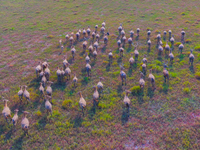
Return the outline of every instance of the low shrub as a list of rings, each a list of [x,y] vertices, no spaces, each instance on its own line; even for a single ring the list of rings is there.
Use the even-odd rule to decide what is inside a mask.
[[[37,117],[41,117],[42,115],[41,111],[39,109],[36,113]]]
[[[181,43],[182,42],[176,42],[175,45],[176,46],[178,47]]]
[[[185,94],[189,94],[190,93],[190,89],[188,88],[184,88],[183,91]]]
[[[129,90],[131,91],[133,95],[138,95],[140,91],[140,86],[134,86]]]
[[[147,31],[150,30],[152,31],[152,28],[151,27],[147,27],[146,31],[147,29]]]
[[[181,15],[186,15],[186,13],[184,12],[182,12]]]
[[[53,35],[48,35],[47,39],[48,38],[50,38],[50,39],[54,37]]]
[[[200,36],[200,34],[196,33],[194,33],[194,36]]]
[[[193,49],[200,51],[200,44],[199,46],[197,46]]]
[[[190,39],[186,39],[185,42],[187,43],[191,43],[193,41]]]
[[[70,104],[71,106],[72,100],[64,100],[62,103],[62,108],[67,109]]]
[[[196,79],[200,79],[200,72],[196,72],[195,75]]]

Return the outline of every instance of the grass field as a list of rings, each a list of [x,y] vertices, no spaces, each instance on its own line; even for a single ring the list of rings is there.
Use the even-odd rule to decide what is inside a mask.
[[[200,149],[200,79],[200,35],[200,0],[171,0],[167,1],[156,0],[152,1],[146,0],[112,0],[108,1],[90,0],[14,0],[6,1],[0,0],[0,48],[1,52],[0,59],[0,88],[1,96],[11,101],[7,103],[14,115],[14,109],[19,108],[19,120],[15,132],[12,125],[8,125],[1,114],[0,121],[0,149],[70,149],[146,149]],[[82,47],[82,35],[80,42],[76,42],[75,47],[77,51],[74,62],[72,59],[69,42],[65,43],[64,52],[60,55],[59,39],[65,40],[66,33],[75,32],[90,25],[93,31],[95,24],[101,25],[104,20],[106,21],[106,28],[110,33],[108,45],[104,46],[102,36],[99,45],[98,54],[96,62],[91,56],[92,76],[88,78],[85,70],[85,57]],[[54,82],[52,99],[53,107],[53,115],[47,117],[44,106],[44,102],[40,98],[38,89],[39,85],[35,75],[35,69],[39,61],[43,61],[48,58],[51,72],[50,80]],[[173,64],[169,64],[170,81],[165,84],[163,76],[163,62],[167,60],[166,54],[159,57],[155,38],[158,33],[171,29],[175,37],[175,47],[173,53],[175,57]],[[131,28],[136,32],[136,27],[141,29],[139,40],[139,59],[134,68],[129,69],[129,59],[134,49],[126,44],[124,58],[120,59],[117,44],[118,33],[117,28],[122,22],[128,39]],[[56,74],[57,66],[62,66],[63,57],[67,54],[72,74],[76,73],[79,80],[78,85],[75,89],[71,80],[59,86]],[[130,113],[129,118],[123,105],[124,91],[136,89],[139,84],[141,66],[144,53],[148,58],[147,73],[145,77],[146,84],[143,92],[135,90],[128,96],[131,100]],[[92,88],[99,81],[99,77],[104,77],[104,92],[97,108],[93,107],[92,96],[93,92]],[[29,115],[30,125],[29,136],[24,136],[21,129],[22,109],[33,113],[32,119]],[[19,85],[27,85],[31,96],[31,103],[26,104],[25,98],[21,106],[18,97]],[[186,42],[182,56],[178,51],[178,45],[181,40],[180,35],[182,27],[186,32]],[[123,62],[127,78],[127,86],[122,86],[119,76],[120,66]],[[152,91],[147,79],[151,67],[156,80],[156,90]],[[87,102],[84,117],[79,106],[79,90]],[[151,37],[152,45],[151,51],[147,51],[146,34],[149,27],[152,31]],[[195,60],[193,66],[188,65],[190,48],[194,49]],[[111,48],[113,51],[114,57],[112,65],[108,66],[108,53]],[[0,102],[0,110],[3,111],[3,102]],[[167,42],[163,40],[164,45]]]

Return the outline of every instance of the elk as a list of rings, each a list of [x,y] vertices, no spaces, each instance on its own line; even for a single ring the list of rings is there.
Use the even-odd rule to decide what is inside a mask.
[[[135,49],[134,52],[135,56],[135,60],[137,60],[139,55],[139,53],[137,49],[138,45],[138,42],[135,46],[134,44]]]
[[[150,74],[149,72],[149,77],[148,77],[152,85],[152,88],[155,89],[155,78],[153,74],[152,73],[152,69],[149,70]]]
[[[130,47],[133,41],[132,37],[128,38],[128,40],[129,45]]]
[[[91,66],[88,61],[86,64],[86,71],[88,75],[88,78],[91,74]]]
[[[7,99],[3,100],[4,102],[4,108],[2,112],[3,115],[7,122],[8,124],[8,118],[11,119],[13,119],[11,117],[11,113],[10,109],[7,105],[7,102],[10,100],[5,100]]]
[[[120,53],[120,57],[123,57],[124,48],[122,47],[119,48]]]
[[[128,99],[128,94],[132,92],[129,92],[131,91],[125,90],[125,96],[123,101],[127,108],[127,111],[129,111],[130,103],[131,102],[129,98]]]
[[[144,76],[144,75],[141,71],[140,73],[140,77],[139,84],[141,89],[144,89],[145,82],[143,78]]]
[[[79,90],[78,94],[80,95],[79,105],[82,110],[83,115],[84,117],[84,111],[83,110],[86,106],[86,102],[82,95],[82,94]]]
[[[120,27],[119,25],[118,30],[118,31],[120,35],[123,28],[122,27],[122,23],[120,23]]]
[[[69,67],[69,63],[67,63],[67,66],[65,70],[65,75],[67,76],[67,80],[70,80],[71,69]]]
[[[130,36],[132,39],[134,35],[134,31],[132,29],[130,32]]]
[[[159,31],[157,37],[157,44],[159,45],[161,39],[161,35]]]
[[[169,79],[169,73],[166,68],[168,67],[167,64],[163,63],[164,68],[163,71],[164,80],[166,83],[166,79],[170,80]],[[167,61],[167,63],[168,63],[168,62]]]
[[[150,38],[147,42],[148,46],[149,51],[151,47],[151,41]]]
[[[109,64],[112,63],[113,56],[112,51],[111,49],[108,55],[109,59]]]
[[[172,31],[171,30],[167,31],[169,32],[169,40],[170,42]]]
[[[184,42],[185,33],[184,29],[182,29],[181,34],[181,41]]]
[[[189,62],[189,64],[193,65],[194,57],[193,53],[192,55],[193,50],[191,49],[190,49]]]
[[[165,31],[163,31],[163,40],[166,40],[166,36],[167,32]]]
[[[147,32],[147,39],[149,39],[151,34],[150,28]]]
[[[25,111],[23,111],[23,117],[21,123],[22,130],[23,130],[25,135],[28,135],[29,123],[29,121],[26,116],[27,114],[31,114],[29,112]]]
[[[74,61],[75,55],[76,50],[74,46],[71,47],[71,53]]]
[[[78,41],[80,37],[80,34],[79,29],[76,34],[76,40]]]
[[[179,51],[182,55],[182,51],[184,47],[185,46],[181,43],[179,46]]]
[[[137,28],[137,37],[139,37],[140,29],[141,28]]]
[[[123,85],[124,81],[126,86],[126,73],[122,70],[124,69],[121,65],[120,67],[121,71],[120,72],[120,77],[122,81],[122,87]]]
[[[170,62],[172,62],[174,60],[174,56],[172,52],[172,49],[170,49],[169,58],[170,58]]]

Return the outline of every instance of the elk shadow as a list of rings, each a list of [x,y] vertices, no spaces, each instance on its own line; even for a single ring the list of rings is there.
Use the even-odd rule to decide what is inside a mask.
[[[42,105],[41,104],[40,100],[41,102],[41,98],[37,98],[33,103],[32,101],[32,105],[34,109],[38,107],[38,105]],[[42,103],[44,101],[43,99]],[[23,110],[22,108],[21,110]]]
[[[34,78],[34,79],[30,81],[29,87],[33,87],[35,90],[38,89],[40,84],[39,83],[41,80],[38,78]]]
[[[87,85],[89,83],[90,79],[89,77],[84,77],[81,81],[82,86],[83,85]]]
[[[125,50],[126,43],[123,43],[122,46]]]
[[[168,56],[165,52],[165,57],[164,57],[167,61],[169,58],[169,54]]]
[[[166,41],[166,36],[163,36],[163,40]]]
[[[106,71],[109,72],[110,70],[111,64],[109,62],[106,67]]]
[[[133,63],[132,67],[135,71],[137,68],[137,59],[134,64]]]
[[[150,46],[149,48],[148,46],[147,52],[149,53],[151,50]]]
[[[93,60],[91,64],[91,68],[92,67],[95,65],[96,61],[97,60]]]
[[[47,115],[43,116],[38,122],[38,126],[39,130],[43,130],[45,127],[47,123]]]
[[[100,35],[99,40],[103,38],[104,37],[104,33],[100,33]]]
[[[68,61],[71,65],[72,64],[74,63],[73,59],[74,60],[72,56]]]
[[[75,47],[79,41],[75,40],[75,42],[73,44]]]
[[[84,49],[79,55],[82,56],[86,53]]]
[[[81,127],[83,120],[80,114],[77,114],[74,119],[75,120],[72,120],[73,125],[74,123],[73,128],[76,128]]]
[[[133,73],[132,67],[129,67],[128,74],[129,77],[133,76],[132,75],[132,71]]]
[[[40,110],[42,113],[42,115],[45,111],[45,100],[43,100],[40,106]]]
[[[123,108],[123,113],[122,111],[121,119],[122,125],[124,125],[128,122],[130,113],[129,108]]]
[[[93,45],[94,41],[94,39],[92,38],[89,43],[91,45]]]
[[[137,97],[137,100],[139,104],[143,104],[144,102],[143,98],[144,94],[143,88],[142,90],[141,88],[138,92],[134,93],[132,93],[132,95]]]
[[[131,50],[131,46],[130,44],[127,50],[128,54]]]
[[[93,105],[88,112],[89,116],[89,119],[92,120],[93,120],[93,118],[96,113],[96,107]]]
[[[101,50],[101,51],[103,54],[106,50],[107,43],[106,45],[105,43]]]
[[[119,94],[123,92],[123,90],[121,82],[120,83],[117,87],[117,93]]]
[[[67,46],[67,41],[66,39],[65,42],[63,42],[64,47],[66,44]],[[59,47],[60,47],[60,46],[59,45]]]
[[[13,131],[13,128],[12,128],[6,133],[4,141],[6,141],[10,139],[12,135]]]
[[[191,73],[194,74],[195,73],[193,65],[190,65],[189,68]]]
[[[167,82],[169,81],[167,79],[166,84],[164,81],[163,86],[163,91],[166,95],[168,93],[169,85]]]
[[[162,55],[158,55],[157,60],[161,61],[162,63],[163,60]]]
[[[179,57],[179,58],[181,62],[184,58],[185,57],[184,54],[180,54]]]
[[[144,103],[143,96],[145,95],[138,95],[137,98],[138,98],[138,102],[140,105]]]
[[[67,86],[66,83],[66,81],[64,81],[60,83],[59,82],[55,82],[52,87],[52,90],[55,91],[56,89],[59,90],[64,91]]]
[[[86,68],[82,68],[81,70],[82,76],[85,76],[87,73]]]
[[[118,41],[120,38],[121,34],[120,33],[116,39]]]
[[[154,90],[151,89],[153,88],[149,86],[147,90],[147,96],[150,96],[148,97],[153,98],[154,94]]]
[[[124,58],[120,56],[117,60],[118,65],[119,64],[122,63],[122,58]]]
[[[15,149],[19,150],[22,150],[23,148],[22,149],[24,135],[22,135],[17,139],[15,140],[12,146],[11,150],[17,150]]]

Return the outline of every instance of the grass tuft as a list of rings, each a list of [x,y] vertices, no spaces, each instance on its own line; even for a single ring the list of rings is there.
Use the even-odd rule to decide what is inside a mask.
[[[72,100],[64,100],[62,103],[62,107],[63,109],[67,109],[72,103]]]
[[[196,72],[195,75],[196,79],[200,79],[200,72]]]
[[[138,95],[140,91],[140,86],[135,86],[130,89],[130,90],[133,95]]]
[[[191,43],[193,41],[190,39],[186,39],[185,42],[187,43]]]
[[[54,36],[53,35],[49,35],[46,37],[52,39]]]
[[[194,48],[194,49],[200,51],[200,45],[199,45]]]
[[[181,43],[182,42],[176,42],[174,45],[178,47]]]
[[[41,111],[39,109],[36,113],[36,114],[37,117],[41,117],[42,115]]]
[[[182,12],[181,15],[186,15],[186,13],[184,12]]]
[[[185,94],[189,94],[190,93],[190,89],[188,88],[184,88],[183,91]]]

